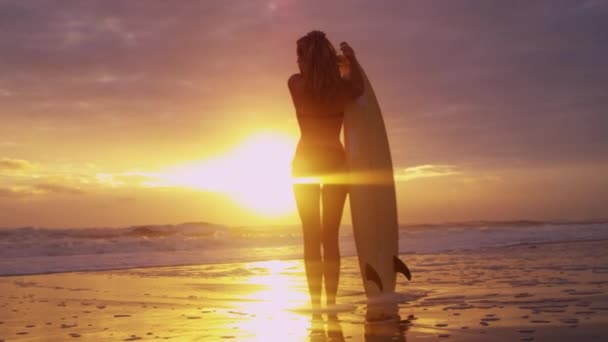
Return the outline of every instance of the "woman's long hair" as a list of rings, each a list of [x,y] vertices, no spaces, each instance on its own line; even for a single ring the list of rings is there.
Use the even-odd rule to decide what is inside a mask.
[[[336,50],[323,32],[315,30],[310,32],[297,41],[297,50],[298,60],[304,80],[305,88],[312,97],[312,99],[320,103],[326,103],[332,100],[338,92],[340,79],[341,80]]]

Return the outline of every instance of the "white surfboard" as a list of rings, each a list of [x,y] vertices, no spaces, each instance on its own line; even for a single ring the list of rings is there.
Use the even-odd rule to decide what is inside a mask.
[[[411,276],[409,270],[398,258],[398,222],[396,198],[392,161],[388,139],[380,107],[368,78],[361,68],[364,80],[365,90],[362,96],[346,107],[344,121],[344,138],[347,160],[349,164],[351,185],[349,195],[352,223],[360,268],[366,295],[370,301],[387,297],[395,292],[396,273],[401,271],[409,280]]]

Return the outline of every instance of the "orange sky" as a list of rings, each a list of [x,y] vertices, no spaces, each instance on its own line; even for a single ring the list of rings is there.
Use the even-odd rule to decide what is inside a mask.
[[[312,28],[324,30],[335,44],[345,39],[351,43],[370,77],[383,109],[395,163],[400,221],[411,222],[488,219],[580,219],[608,217],[608,139],[605,134],[608,78],[605,66],[605,47],[597,42],[608,21],[607,7],[596,1],[564,2],[563,6],[532,4],[495,8],[476,1],[449,4],[384,1],[305,2],[282,1],[188,2],[90,2],[73,5],[26,1],[5,1],[0,6],[3,14],[0,35],[0,228],[29,225],[53,227],[107,226],[198,221],[240,225],[299,222],[295,213],[266,217],[225,191],[211,189],[217,173],[205,180],[195,179],[174,187],[166,174],[187,164],[201,167],[239,150],[248,138],[265,131],[297,139],[298,129],[285,80],[295,71],[295,40]],[[236,161],[227,177],[252,177],[252,164]]]

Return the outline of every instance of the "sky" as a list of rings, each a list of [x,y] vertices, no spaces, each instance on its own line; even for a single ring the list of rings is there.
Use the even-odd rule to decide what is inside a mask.
[[[203,221],[232,225],[299,223],[296,212],[264,216],[252,200],[259,191],[261,202],[289,203],[289,186],[268,185],[277,176],[267,163],[289,164],[288,139],[263,144],[255,136],[298,138],[298,128],[286,81],[296,70],[295,41],[311,29],[323,30],[336,46],[342,41],[350,42],[373,85],[383,112],[393,156],[400,221],[404,223],[513,219],[570,220],[608,218],[608,41],[608,0],[552,1],[362,1],[229,0],[223,1],[58,1],[0,0],[0,226],[87,227]],[[234,193],[236,187],[251,184],[245,200]],[[269,162],[261,151],[271,145]]]

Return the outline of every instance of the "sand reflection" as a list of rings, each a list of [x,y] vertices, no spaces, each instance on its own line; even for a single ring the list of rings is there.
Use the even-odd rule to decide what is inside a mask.
[[[364,334],[366,342],[370,342],[399,341],[404,342],[406,341],[405,334],[411,324],[411,320],[414,316],[411,316],[404,320],[401,320],[399,313],[399,308],[397,302],[390,302],[388,303],[369,305],[367,306],[366,315],[365,330]]]
[[[240,309],[243,313],[243,320],[238,325],[239,330],[243,335],[245,341],[266,341],[283,340],[309,342],[340,342],[346,340],[342,326],[345,321],[352,330],[353,322],[358,321],[354,326],[361,327],[359,331],[348,331],[349,338],[365,336],[365,341],[405,341],[404,333],[407,329],[399,319],[397,303],[367,308],[363,303],[349,311],[338,313],[337,317],[329,317],[323,314],[323,319],[312,319],[312,313],[309,308],[309,300],[302,262],[298,261],[274,261],[251,263],[246,267],[255,274],[247,278],[247,283],[257,290],[247,295],[244,301],[240,303]],[[361,309],[367,312],[366,317],[378,317],[379,310],[393,318],[389,321],[375,322],[368,322],[361,317]]]
[[[307,341],[311,327],[310,319],[293,311],[296,308],[306,305],[308,298],[302,276],[302,266],[300,261],[274,261],[251,263],[248,267],[258,275],[250,277],[247,282],[251,285],[261,285],[263,290],[254,292],[247,296],[247,300],[242,305],[243,310],[249,315],[250,319],[244,321],[238,327],[248,336],[247,341],[272,341],[276,340]]]

